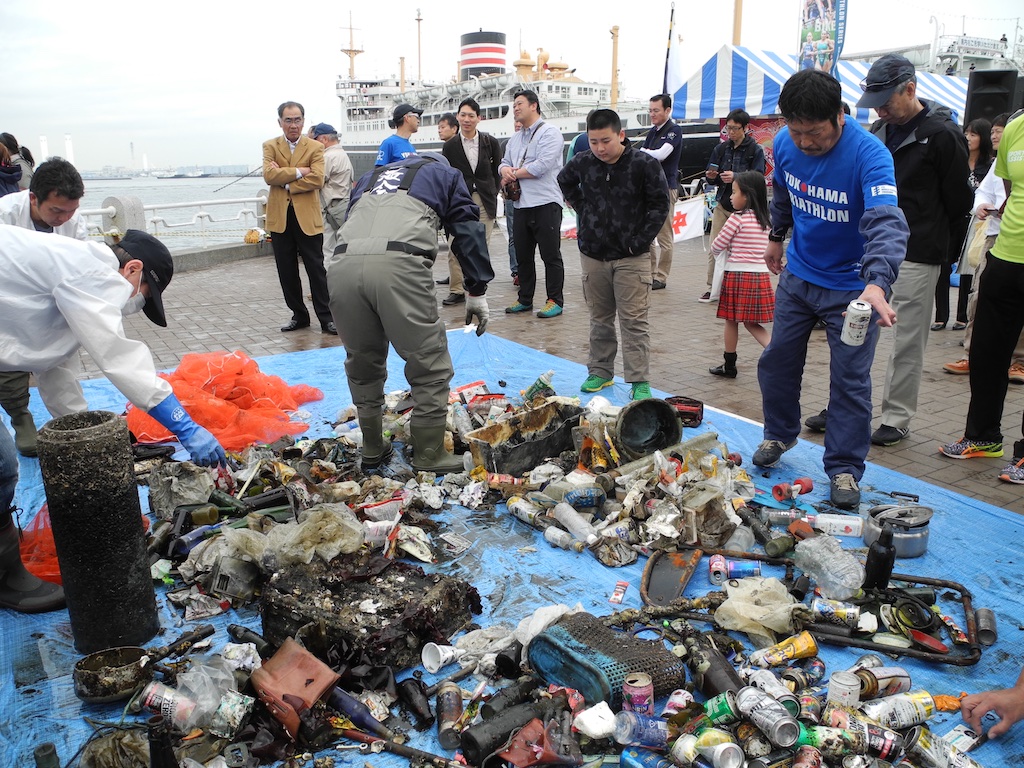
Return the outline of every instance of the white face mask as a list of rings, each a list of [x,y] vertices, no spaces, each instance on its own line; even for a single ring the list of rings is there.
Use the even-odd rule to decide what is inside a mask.
[[[137,313],[142,310],[146,302],[146,297],[140,293],[138,293],[128,299],[122,309],[122,315],[125,316],[131,315]]]

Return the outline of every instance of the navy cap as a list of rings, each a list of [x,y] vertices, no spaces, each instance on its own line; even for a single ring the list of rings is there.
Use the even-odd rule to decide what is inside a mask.
[[[857,108],[876,108],[885,104],[891,97],[897,87],[913,78],[916,73],[914,65],[906,58],[897,54],[887,54],[873,63],[866,77],[860,84],[864,93],[857,103]]]
[[[150,289],[150,294],[143,308],[144,313],[154,323],[162,327],[167,326],[162,297],[162,293],[171,281],[174,269],[172,256],[166,246],[154,236],[139,230],[128,230],[117,244],[134,259],[140,260],[143,264],[143,278]]]
[[[316,138],[328,134],[336,134],[337,132],[334,127],[326,123],[320,123],[313,126],[311,134],[312,138]]]
[[[390,127],[395,128],[403,120],[405,116],[411,113],[422,115],[423,110],[415,107],[409,104],[400,104],[394,108],[393,117],[389,122]]]

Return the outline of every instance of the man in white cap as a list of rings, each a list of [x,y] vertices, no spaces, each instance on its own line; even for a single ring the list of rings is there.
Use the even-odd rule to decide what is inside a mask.
[[[325,181],[320,193],[324,224],[323,252],[325,260],[331,256],[337,244],[337,233],[344,222],[354,179],[354,171],[349,157],[339,142],[339,137],[334,127],[325,123],[318,123],[310,131],[310,136],[324,146]]]
[[[161,295],[173,276],[173,260],[163,243],[144,232],[130,229],[118,245],[110,246],[44,234],[10,226],[0,226],[0,306],[0,370],[19,370],[34,373],[43,402],[54,417],[87,410],[88,406],[74,370],[69,365],[83,347],[110,381],[134,406],[142,409],[176,436],[196,464],[211,466],[224,463],[226,453],[213,436],[189,417],[166,381],[158,376],[150,350],[143,342],[125,337],[122,318],[123,308],[137,295],[145,297],[143,312],[154,324],[167,325]],[[13,502],[19,472],[15,444],[8,430],[0,428],[0,606],[23,612],[41,612],[59,609],[65,603],[61,587],[40,580],[25,571],[20,559],[17,529],[13,522]]]
[[[382,166],[408,157],[417,153],[409,138],[418,131],[420,115],[424,111],[409,104],[401,104],[395,107],[392,118],[389,122],[389,126],[395,129],[395,133],[384,140],[380,145],[375,166]]]

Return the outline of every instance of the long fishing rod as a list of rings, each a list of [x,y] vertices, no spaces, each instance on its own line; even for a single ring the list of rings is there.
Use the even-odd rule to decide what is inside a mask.
[[[251,176],[257,173],[262,173],[263,167],[259,166],[248,173],[235,179],[227,184],[213,191],[214,194],[234,184],[243,179]]]

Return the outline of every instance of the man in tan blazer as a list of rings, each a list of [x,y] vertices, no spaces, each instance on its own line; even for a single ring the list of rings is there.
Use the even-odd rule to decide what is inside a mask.
[[[289,100],[278,107],[279,122],[284,134],[263,143],[263,179],[271,187],[266,212],[266,229],[270,232],[279,278],[286,304],[293,314],[291,320],[280,329],[284,333],[310,327],[310,315],[304,303],[298,265],[300,256],[305,267],[315,311],[324,333],[337,335],[336,327],[331,315],[322,250],[323,238],[323,221],[319,191],[325,180],[324,146],[303,134],[304,110],[301,104]]]

